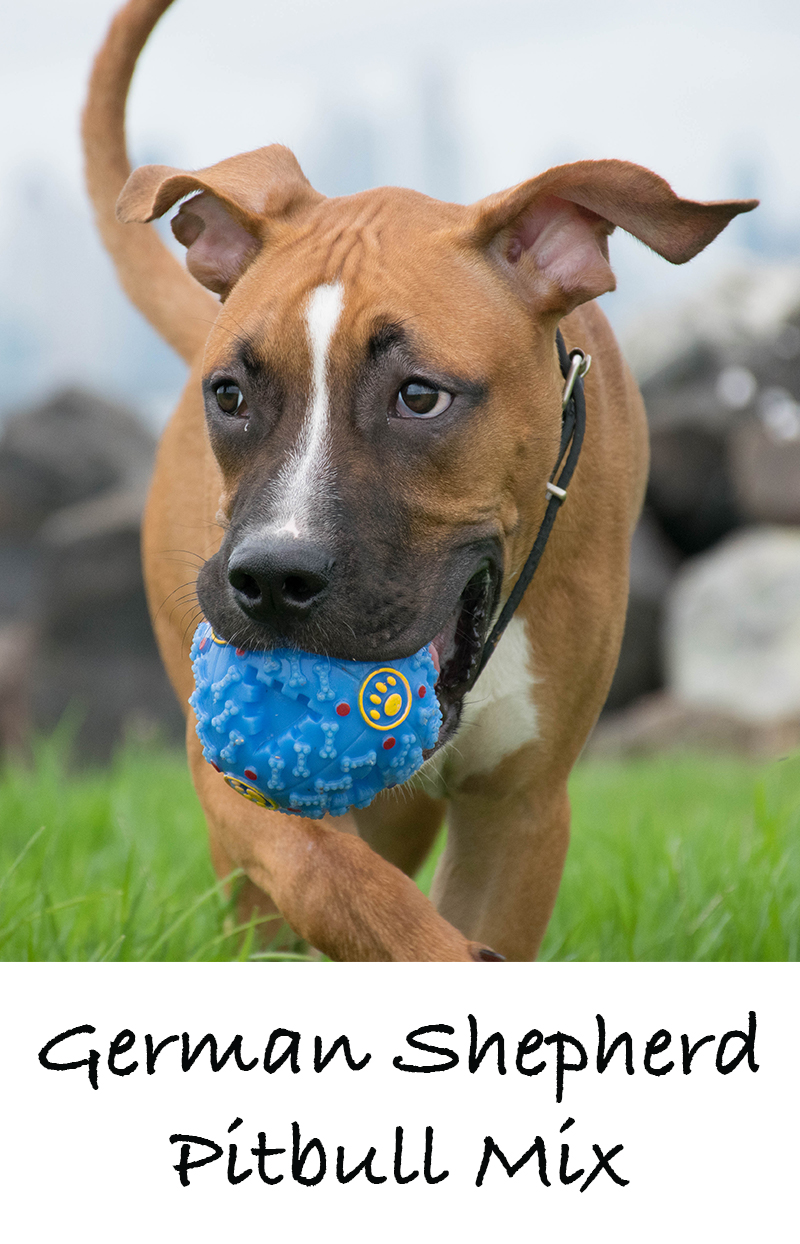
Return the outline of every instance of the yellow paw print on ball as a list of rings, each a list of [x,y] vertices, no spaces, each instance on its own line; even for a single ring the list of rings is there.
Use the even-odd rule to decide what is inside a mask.
[[[258,806],[267,808],[274,811],[278,807],[272,800],[267,798],[259,789],[251,785],[243,780],[231,775],[224,775],[224,781],[237,793],[246,799]]]
[[[412,702],[412,694],[406,678],[398,671],[390,667],[384,667],[372,672],[362,684],[359,694],[359,707],[363,718],[372,727],[379,730],[388,730],[397,726],[408,716]]]

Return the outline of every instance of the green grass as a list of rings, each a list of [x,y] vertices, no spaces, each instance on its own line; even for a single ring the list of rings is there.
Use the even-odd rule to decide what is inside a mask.
[[[0,960],[175,960],[248,958],[254,951],[254,928],[236,929],[229,897],[214,875],[208,855],[205,822],[188,775],[185,758],[173,750],[131,745],[119,752],[111,769],[70,773],[63,762],[68,749],[57,739],[37,745],[33,767],[8,766],[0,779]]]
[[[563,883],[540,957],[553,960],[728,961],[796,960],[800,955],[800,755],[762,766],[730,758],[665,755],[655,759],[620,762],[587,762],[579,765],[572,776],[573,832]]]
[[[584,763],[572,775],[573,839],[562,888],[541,954],[547,960],[779,960],[800,958],[800,756],[765,767],[719,758],[662,757],[651,761]],[[9,765],[0,778],[0,960],[197,960],[261,958],[254,927],[237,928],[225,889],[216,881],[208,857],[204,822],[181,756],[152,746],[128,745],[107,771],[68,772],[62,740],[38,744],[33,766]],[[430,862],[419,880],[425,888],[433,872]]]

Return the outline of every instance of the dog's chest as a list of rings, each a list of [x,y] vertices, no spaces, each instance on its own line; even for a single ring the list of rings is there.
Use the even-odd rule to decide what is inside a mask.
[[[465,696],[460,727],[454,738],[425,764],[413,781],[433,797],[446,798],[455,793],[467,778],[492,772],[502,760],[536,738],[538,732],[537,711],[534,697],[535,679],[532,667],[532,656],[524,619],[515,616],[510,622],[476,686]]]

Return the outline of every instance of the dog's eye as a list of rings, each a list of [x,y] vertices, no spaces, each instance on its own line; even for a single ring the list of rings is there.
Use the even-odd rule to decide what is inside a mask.
[[[244,398],[238,386],[230,382],[223,382],[214,387],[215,397],[220,410],[227,415],[243,414]]]
[[[431,418],[440,414],[449,407],[453,399],[452,394],[420,381],[409,381],[401,387],[395,405],[395,413],[402,417]]]

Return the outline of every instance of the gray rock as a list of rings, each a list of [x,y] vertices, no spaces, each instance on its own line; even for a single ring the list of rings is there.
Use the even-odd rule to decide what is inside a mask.
[[[800,532],[799,528],[753,528],[730,536],[714,550],[684,564],[667,599],[665,639],[668,687],[677,699],[688,705],[729,712],[745,721],[766,722],[800,716]]]
[[[604,711],[611,712],[620,709],[638,697],[663,686],[663,659],[661,638],[663,603],[679,562],[679,555],[664,536],[650,512],[645,509],[633,535],[630,568],[630,590],[625,630],[618,664]]]
[[[732,432],[728,446],[731,475],[740,511],[754,522],[800,525],[800,407],[786,390],[774,387],[765,391],[762,402],[763,416],[743,422]]]
[[[51,730],[65,712],[73,711],[78,756],[104,761],[134,721],[138,728],[160,726],[177,740],[183,732],[181,717],[158,656],[147,611],[141,567],[139,527],[155,449],[155,439],[131,412],[90,394],[73,389],[9,420],[0,439],[0,650],[0,750],[20,747],[29,728]]]
[[[745,522],[745,514],[738,501],[729,463],[726,435],[717,430],[686,424],[653,432],[651,436],[651,462],[647,499],[664,532],[680,552],[690,556],[704,551]]]
[[[700,752],[739,755],[758,760],[779,759],[800,749],[800,717],[764,722],[745,721],[731,713],[687,704],[663,691],[641,698],[623,710],[601,718],[587,743],[583,755],[590,758],[615,759],[653,755],[665,752],[695,753]]]
[[[622,338],[623,350],[640,384],[648,385],[659,373],[663,374],[679,360],[706,349],[714,356],[737,364],[739,352],[755,341],[768,346],[775,359],[796,360],[800,355],[800,333],[785,330],[787,323],[795,319],[800,308],[800,264],[780,262],[765,264],[750,263],[731,268],[694,298],[676,306],[657,307],[652,313],[639,316]],[[717,413],[722,416],[723,410],[718,404]]]
[[[36,637],[32,628],[24,622],[0,625],[0,749],[18,754],[24,753],[30,734],[30,706],[28,688]]]
[[[694,302],[668,312],[640,329],[627,343],[641,384],[651,430],[652,462],[647,500],[666,534],[685,555],[694,556],[737,528],[754,522],[798,522],[800,451],[800,267],[784,264],[733,271]]]
[[[143,500],[155,452],[155,439],[131,411],[76,388],[64,391],[37,408],[12,416],[5,424],[0,445],[0,531],[7,537],[13,535],[34,536],[46,519],[58,511],[120,489],[138,489]]]

